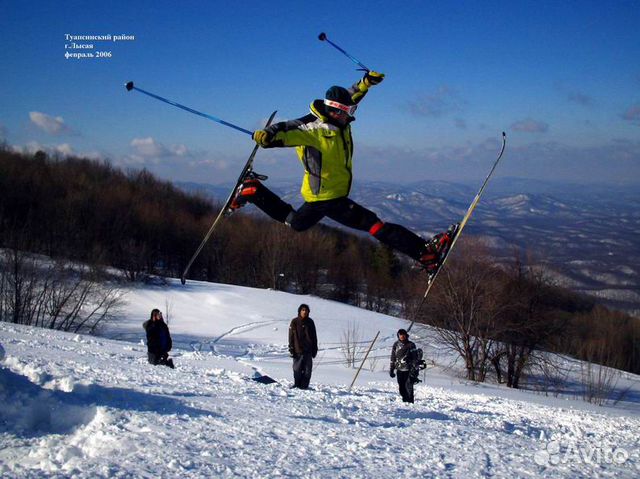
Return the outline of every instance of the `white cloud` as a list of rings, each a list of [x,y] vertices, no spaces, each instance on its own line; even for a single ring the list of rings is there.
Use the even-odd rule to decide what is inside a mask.
[[[55,148],[56,151],[66,156],[70,156],[75,154],[75,153],[72,147],[68,143],[64,143],[64,144],[57,145]]]
[[[151,137],[145,138],[135,138],[132,140],[130,145],[133,149],[136,154],[145,157],[157,157],[166,155],[167,151],[164,146]]]
[[[62,117],[53,117],[44,113],[34,111],[29,113],[31,122],[39,128],[51,135],[59,135],[72,133],[72,130],[65,123]]]
[[[593,182],[601,181],[605,182],[632,181],[640,176],[640,140],[611,140],[592,146],[577,146],[558,142],[542,141],[526,144],[521,141],[510,141],[508,136],[506,153],[498,171],[499,176]],[[483,141],[446,147],[433,147],[425,149],[408,149],[400,146],[378,147],[360,146],[358,156],[359,169],[355,179],[400,182],[410,182],[425,179],[437,179],[453,181],[477,181],[483,178],[495,159],[500,147],[500,135],[494,135]]]
[[[151,137],[147,137],[145,138],[135,138],[131,141],[130,145],[134,151],[134,154],[144,158],[153,159],[166,158],[174,156],[181,157],[192,156],[190,151],[184,144],[174,145],[168,147]]]
[[[514,131],[532,133],[543,133],[548,131],[549,127],[547,123],[540,121],[534,120],[529,118],[524,120],[518,121],[511,125],[511,129]]]
[[[29,141],[24,146],[12,145],[11,149],[17,152],[29,154],[33,154],[38,151],[42,151],[52,156],[57,154],[64,156],[74,156],[96,158],[96,153],[86,154],[78,154],[69,143],[65,143],[56,145],[45,145],[35,141]]]

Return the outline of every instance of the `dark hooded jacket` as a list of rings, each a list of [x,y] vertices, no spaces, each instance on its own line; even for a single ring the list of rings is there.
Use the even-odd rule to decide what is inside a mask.
[[[394,343],[392,348],[390,360],[390,370],[396,369],[399,371],[410,371],[411,365],[407,361],[407,356],[411,350],[415,350],[417,345],[408,339],[405,342],[398,340]]]
[[[157,355],[161,355],[169,352],[172,348],[172,339],[167,324],[161,319],[155,321],[149,320],[143,323],[143,326],[146,332],[147,340],[148,352]]]
[[[294,355],[311,354],[313,358],[317,355],[318,349],[316,330],[313,320],[309,317],[303,319],[299,316],[291,321],[289,329],[289,350],[290,354]]]

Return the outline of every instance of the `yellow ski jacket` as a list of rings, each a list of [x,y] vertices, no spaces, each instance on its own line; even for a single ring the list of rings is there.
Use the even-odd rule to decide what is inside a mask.
[[[310,106],[310,113],[298,119],[277,123],[265,128],[272,140],[266,148],[279,147],[295,147],[299,158],[305,169],[305,173],[301,188],[301,194],[306,202],[324,201],[348,196],[352,182],[352,169],[353,143],[350,124],[340,127],[331,123],[325,112],[324,100],[314,100]],[[354,102],[358,104],[367,92],[367,88],[361,80],[348,89]]]

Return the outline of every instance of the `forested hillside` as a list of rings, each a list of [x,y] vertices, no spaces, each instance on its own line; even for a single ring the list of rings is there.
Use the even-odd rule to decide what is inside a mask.
[[[511,266],[497,266],[481,243],[469,237],[463,239],[425,305],[418,307],[424,289],[425,275],[376,241],[320,225],[304,233],[295,233],[284,225],[239,212],[225,220],[191,269],[190,278],[315,295],[440,327],[451,348],[459,352],[467,363],[469,379],[482,380],[495,369],[498,379],[516,387],[526,364],[536,360],[536,352],[550,350],[636,372],[640,371],[638,319],[608,310],[583,297],[557,286],[547,272],[523,252],[514,251]],[[178,277],[220,208],[205,197],[186,193],[146,171],[122,171],[104,162],[78,158],[51,158],[41,151],[31,156],[4,149],[0,151],[0,247],[15,254],[5,254],[0,262],[0,314],[5,321],[47,325],[50,314],[36,302],[44,286],[38,284],[38,266],[26,267],[23,255],[35,252],[59,261],[71,261],[102,268],[110,265],[124,272],[128,280],[135,281],[151,275]],[[74,276],[63,266],[49,269],[46,280],[55,306],[55,275]],[[25,293],[25,279],[29,277],[29,294]]]

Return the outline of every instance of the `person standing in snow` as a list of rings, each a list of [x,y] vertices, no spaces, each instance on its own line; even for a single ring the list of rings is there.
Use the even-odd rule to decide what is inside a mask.
[[[324,98],[313,101],[310,106],[310,113],[298,119],[280,122],[253,133],[253,140],[263,148],[294,147],[305,170],[301,191],[305,203],[297,211],[262,184],[258,175],[250,176],[243,182],[231,204],[231,209],[238,209],[250,201],[269,216],[299,232],[311,228],[326,216],[348,227],[367,232],[386,245],[411,257],[430,273],[435,271],[453,238],[454,224],[448,231],[438,234],[427,241],[400,225],[381,221],[375,213],[358,204],[349,198],[353,178],[352,159],[354,149],[351,128],[357,106],[372,86],[382,83],[385,74],[370,71],[348,89],[340,86],[333,86],[328,89]]]
[[[313,364],[313,360],[316,356],[318,351],[317,336],[314,322],[309,316],[310,310],[309,306],[305,304],[301,304],[298,309],[298,316],[291,321],[289,329],[288,346],[290,355],[293,359],[294,384],[294,388],[307,389],[311,378]]]
[[[168,326],[163,320],[162,312],[158,309],[153,309],[149,320],[143,323],[143,327],[146,331],[148,351],[148,360],[150,364],[157,365],[164,365],[174,369],[174,364],[172,359],[168,358],[168,354],[172,347],[172,341]]]
[[[391,378],[396,377],[397,370],[397,380],[399,387],[399,391],[402,398],[403,402],[414,403],[414,391],[413,387],[414,381],[411,374],[412,366],[410,359],[413,352],[417,349],[415,343],[409,340],[408,332],[404,329],[399,329],[397,333],[398,340],[393,344],[390,361],[390,369],[389,373]]]

